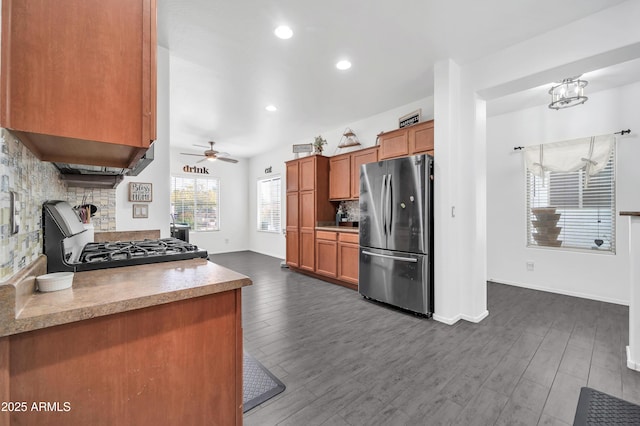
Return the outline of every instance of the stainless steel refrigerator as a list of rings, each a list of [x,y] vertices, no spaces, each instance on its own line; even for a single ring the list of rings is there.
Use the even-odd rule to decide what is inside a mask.
[[[433,157],[425,154],[361,165],[360,173],[359,268],[359,292],[366,297],[431,317],[433,310]]]

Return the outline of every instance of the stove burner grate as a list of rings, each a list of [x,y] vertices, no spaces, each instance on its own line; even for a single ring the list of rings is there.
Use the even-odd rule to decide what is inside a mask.
[[[168,258],[175,255],[183,253],[198,252],[198,247],[187,242],[173,238],[164,238],[166,239],[120,242],[88,243],[84,248],[79,259],[79,263],[90,263],[118,261],[125,261],[131,259],[164,256]]]

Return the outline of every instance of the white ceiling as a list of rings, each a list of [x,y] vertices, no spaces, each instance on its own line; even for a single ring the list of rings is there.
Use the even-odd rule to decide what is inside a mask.
[[[249,157],[269,150],[278,145],[310,141],[315,134],[433,95],[433,63],[449,57],[461,65],[617,4],[624,0],[449,0],[372,0],[368,1],[326,0],[313,2],[296,0],[160,0],[159,5],[159,44],[169,49],[171,57],[171,82],[170,105],[171,145],[195,152],[201,151],[191,145],[216,140],[216,149],[230,153],[234,157]],[[491,101],[488,111],[492,114],[530,100],[536,94],[527,92],[518,97]],[[274,27],[284,23],[294,29],[293,39],[279,40],[273,34]],[[349,71],[338,71],[334,64],[346,56],[354,65]],[[279,110],[273,114],[264,109],[267,104],[275,104]],[[600,85],[591,79],[590,87]]]

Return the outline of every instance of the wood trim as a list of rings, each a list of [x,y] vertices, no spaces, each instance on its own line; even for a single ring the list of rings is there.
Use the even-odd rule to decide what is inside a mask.
[[[235,326],[236,330],[236,381],[235,385],[236,397],[236,417],[235,422],[236,426],[242,426],[243,418],[243,363],[244,359],[243,350],[243,333],[241,313],[242,313],[242,304],[241,289],[234,290],[236,302],[236,322]]]
[[[359,242],[359,234],[357,233],[353,233],[339,232],[339,235],[338,240],[341,242],[351,243],[358,244]]]
[[[151,0],[150,9],[150,81],[146,82],[150,85],[150,132],[149,136],[151,141],[155,141],[157,138],[157,0]]]
[[[13,423],[26,425],[95,424],[98,418],[102,424],[129,424],[144,425],[167,424],[241,424],[241,373],[242,352],[235,352],[242,347],[240,289],[77,322],[10,336],[10,401],[69,401],[72,409],[67,412],[32,412],[12,414]]]
[[[336,241],[337,239],[337,233],[335,232],[321,231],[316,231],[316,238],[319,239],[332,241]]]
[[[3,101],[0,105],[0,125],[3,127],[11,127],[10,107],[11,93],[11,78],[10,74],[11,66],[11,44],[12,6],[12,1],[4,0],[2,4],[1,56],[0,97]]]
[[[7,402],[11,401],[10,396],[10,376],[9,372],[10,364],[10,350],[9,337],[0,337],[0,402]],[[10,416],[9,412],[0,412],[0,426],[10,426]]]

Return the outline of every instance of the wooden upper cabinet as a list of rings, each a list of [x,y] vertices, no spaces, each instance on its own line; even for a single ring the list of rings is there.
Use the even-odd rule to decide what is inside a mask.
[[[379,155],[379,160],[400,157],[417,154],[426,153],[434,149],[434,120],[418,123],[411,126],[380,134],[378,140],[380,148]]]
[[[286,192],[293,192],[298,191],[299,185],[299,160],[295,160],[286,163]]]
[[[412,154],[425,153],[434,149],[434,123],[432,119],[431,121],[425,122],[424,125],[415,125],[408,128],[408,133],[409,149]]]
[[[351,154],[343,154],[330,158],[329,189],[329,198],[333,200],[336,199],[347,199],[351,198]]]
[[[316,188],[316,175],[315,158],[311,156],[299,160],[299,190],[302,191],[308,190],[312,190]]]
[[[107,0],[99,1],[73,0],[2,0],[2,62],[0,70],[0,125],[9,129],[41,160],[116,167],[129,167],[135,164],[156,137],[156,0]]]
[[[379,136],[379,144],[380,148],[379,155],[379,160],[404,156],[409,154],[407,129],[400,129],[398,130],[386,133]]]
[[[299,192],[292,192],[286,194],[286,227],[288,228],[292,227],[297,228],[299,225]]]
[[[316,225],[316,193],[313,191],[306,191],[300,192],[299,205],[299,216],[299,224],[300,228],[314,229]]]
[[[359,198],[360,184],[360,173],[361,165],[378,161],[378,150],[377,146],[372,148],[364,149],[359,151],[353,152],[351,156],[351,160],[352,164],[351,169],[352,174],[351,181],[351,192],[352,198]]]

